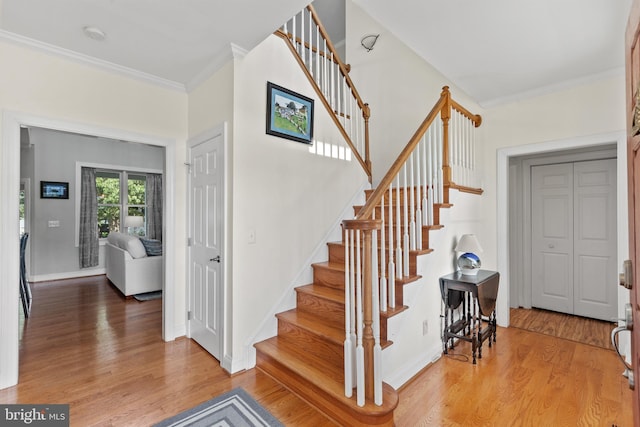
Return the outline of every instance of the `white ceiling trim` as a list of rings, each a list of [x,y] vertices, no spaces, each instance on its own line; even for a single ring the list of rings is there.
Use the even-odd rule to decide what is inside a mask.
[[[228,51],[216,56],[205,68],[186,84],[186,91],[190,92],[199,86],[221,69],[225,64],[233,59],[239,59],[244,58],[248,52],[247,50],[233,43],[230,43]]]
[[[77,62],[85,65],[89,65],[104,71],[114,73],[158,86],[163,88],[182,92],[186,92],[186,88],[184,84],[169,80],[103,60],[76,52],[56,46],[0,29],[0,41],[5,41],[27,47]]]
[[[568,89],[585,84],[592,83],[612,77],[625,76],[625,67],[617,67],[606,71],[579,78],[564,81],[507,96],[480,102],[479,105],[484,108],[489,108],[523,100],[537,97]]]

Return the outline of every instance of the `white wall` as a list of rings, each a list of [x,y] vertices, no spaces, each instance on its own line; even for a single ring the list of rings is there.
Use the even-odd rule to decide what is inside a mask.
[[[374,184],[380,180],[435,104],[439,99],[443,86],[449,86],[453,98],[475,114],[482,114],[482,110],[463,92],[444,76],[416,54],[353,2],[347,1],[346,61],[352,68],[350,75],[364,101],[370,104],[371,110],[370,126],[372,159],[374,175]],[[360,39],[367,34],[380,34],[374,49],[368,52],[361,46]]]
[[[184,206],[183,192],[173,194],[173,182],[184,187],[184,177],[173,177],[173,170],[184,162],[184,144],[187,132],[187,94],[157,87],[150,84],[104,72],[92,67],[10,43],[0,41],[0,56],[3,60],[0,69],[0,108],[3,112],[0,146],[0,196],[3,201],[0,207],[0,269],[3,273],[0,282],[0,389],[17,381],[18,359],[18,293],[18,251],[17,238],[18,234],[19,142],[19,122],[26,121],[31,125],[52,124],[63,130],[82,131],[96,130],[103,136],[119,139],[125,135],[133,142],[154,142],[168,147],[169,157],[175,160],[175,164],[169,164],[170,186],[167,190],[172,204]],[[169,220],[167,227],[171,232],[172,250],[184,253],[185,236],[179,225],[185,222],[183,211],[177,211]],[[180,288],[184,282],[184,263],[179,259],[167,269],[171,275],[164,280]],[[175,326],[172,320],[164,326],[171,338]],[[171,213],[173,206],[167,208]]]
[[[483,230],[482,236],[486,259],[490,264],[506,265],[508,254],[505,243],[507,212],[507,180],[499,176],[499,170],[505,171],[508,166],[508,157],[613,143],[618,145],[618,188],[625,191],[626,157],[624,151],[625,108],[624,91],[624,76],[620,74],[553,93],[495,107],[485,112],[485,144],[484,161],[486,165],[486,176]],[[623,192],[622,197],[618,197],[618,255],[623,258],[627,253],[627,221],[626,216],[627,202]],[[505,275],[504,285],[501,289],[498,322],[504,324],[508,323],[508,298],[509,280]]]
[[[293,286],[306,283],[295,283],[301,269],[309,268],[308,262],[319,244],[336,224],[347,203],[366,181],[366,176],[358,163],[311,154],[308,145],[265,134],[267,80],[315,100],[314,139],[337,143],[337,131],[299,66],[282,40],[275,36],[271,36],[257,47],[225,68],[190,96],[190,133],[194,135],[225,121],[229,124],[228,142],[230,201],[227,220],[228,232],[227,280],[228,299],[225,309],[226,331],[232,335],[225,340],[224,365],[233,372],[252,366],[253,340],[266,328],[275,333],[274,309],[284,300],[293,300]],[[251,244],[248,239],[250,230],[255,232],[256,242]],[[231,106],[233,115],[228,114]]]

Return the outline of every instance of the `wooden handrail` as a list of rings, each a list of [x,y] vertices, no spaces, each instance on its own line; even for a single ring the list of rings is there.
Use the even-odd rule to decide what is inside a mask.
[[[318,27],[320,33],[327,43],[328,47],[332,53],[342,73],[345,77],[348,86],[361,109],[365,110],[365,104],[355,87],[349,75],[349,69],[340,58],[335,47],[331,41],[329,36],[311,3],[306,7],[310,11],[314,21]]]
[[[307,68],[303,61],[298,54],[295,47],[286,33],[281,30],[277,30],[274,34],[282,38],[286,43],[304,72],[321,102],[328,111],[331,118],[336,125],[339,131],[351,149],[355,157],[361,165],[371,180],[372,173],[371,172],[369,159],[363,159],[344,128],[338,119],[338,117],[324,95],[322,91]],[[368,140],[366,140],[366,147],[368,153]],[[369,132],[367,128],[365,132]]]
[[[451,99],[451,107],[465,116],[470,120],[473,122],[475,127],[479,127],[481,125],[482,121],[482,117],[479,115],[475,115],[470,112],[465,108],[457,102],[455,100]]]
[[[360,210],[356,218],[359,219],[370,219],[376,206],[380,201],[383,194],[387,191],[389,186],[395,177],[399,172],[427,130],[431,125],[441,111],[446,106],[449,95],[448,87],[445,86],[440,98],[422,123],[412,137],[388,171],[368,200],[366,204]]]
[[[306,9],[309,13],[310,19],[316,27],[318,35],[324,44],[326,51],[321,51],[319,46],[313,46],[313,40],[304,41],[304,37],[295,36],[295,25],[293,33],[279,28],[273,33],[285,41],[291,51],[304,72],[321,102],[325,107],[354,156],[361,165],[371,182],[372,178],[372,171],[369,144],[369,124],[370,110],[368,105],[362,99],[349,75],[350,67],[341,60],[324,26],[312,5],[308,5]],[[337,92],[346,95],[350,92],[350,99],[353,100],[362,113],[364,130],[363,134],[364,140],[355,142],[338,118],[342,117],[346,120],[354,120],[346,111],[338,111],[334,109],[313,75],[313,70],[309,70],[305,60],[305,55],[301,56],[298,50],[298,46],[307,51],[327,60],[338,67],[337,73],[343,85]],[[304,18],[304,9],[301,13]],[[306,29],[302,28],[303,34]],[[359,150],[356,143],[361,147]]]

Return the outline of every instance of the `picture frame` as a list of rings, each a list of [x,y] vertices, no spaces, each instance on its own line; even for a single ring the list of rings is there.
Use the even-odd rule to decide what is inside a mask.
[[[267,106],[266,129],[267,134],[307,144],[312,144],[313,136],[314,100],[267,81]]]
[[[40,181],[40,197],[43,199],[69,199],[69,182],[41,181]]]

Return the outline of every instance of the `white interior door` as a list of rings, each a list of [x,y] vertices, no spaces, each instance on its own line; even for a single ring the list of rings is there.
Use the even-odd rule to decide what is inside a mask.
[[[617,194],[616,159],[602,160],[574,163],[575,198],[574,249],[574,271],[575,283],[574,314],[609,321],[617,317],[617,235],[616,200]]]
[[[532,222],[532,306],[567,313],[573,313],[573,164],[555,164],[531,167]]]
[[[189,328],[190,336],[215,357],[220,360],[222,345],[222,281],[223,270],[221,261],[223,244],[223,182],[224,154],[223,135],[220,134],[191,148],[190,159],[190,232],[189,291],[190,301]]]
[[[616,317],[617,307],[616,190],[616,163],[614,159],[536,166],[531,168],[532,268],[532,306],[587,317],[609,320]]]

